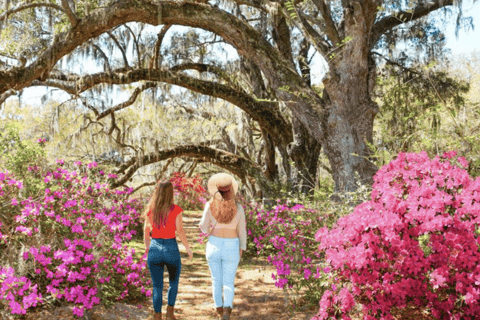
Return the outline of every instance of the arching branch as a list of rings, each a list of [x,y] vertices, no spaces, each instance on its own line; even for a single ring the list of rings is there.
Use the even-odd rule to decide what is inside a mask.
[[[0,108],[1,110],[1,105],[11,96],[15,95],[18,93],[14,90],[12,89],[0,95]]]
[[[52,76],[61,79],[75,80],[75,82],[67,83],[63,85],[65,91],[80,93],[89,89],[100,83],[117,84],[128,84],[140,81],[152,81],[163,82],[180,86],[196,92],[225,100],[237,106],[243,110],[270,133],[277,143],[285,145],[293,141],[293,137],[291,125],[280,113],[277,102],[261,100],[259,100],[240,89],[215,82],[199,79],[180,73],[175,73],[165,70],[136,69],[125,72],[99,73],[83,77],[52,74]],[[58,83],[53,84],[60,87]]]
[[[18,6],[7,11],[0,15],[0,22],[4,21],[7,18],[11,15],[22,11],[34,8],[43,7],[49,7],[55,9],[64,13],[67,14],[67,12],[61,6],[51,3],[20,3]]]
[[[269,86],[291,111],[296,114],[312,135],[320,141],[324,139],[324,129],[318,125],[322,119],[324,104],[321,98],[313,89],[307,86],[302,77],[292,66],[291,62],[286,60],[277,49],[273,47],[260,31],[232,14],[212,5],[194,1],[161,0],[153,2],[147,1],[126,0],[114,2],[106,8],[96,8],[86,18],[78,20],[77,26],[64,33],[58,35],[58,39],[33,62],[26,67],[4,71],[0,71],[0,95],[12,88],[18,90],[28,86],[36,79],[46,79],[57,62],[83,43],[102,34],[115,27],[133,21],[154,25],[167,24],[175,24],[204,29],[220,36],[237,50],[238,54],[252,60],[259,68],[269,82]]]
[[[436,10],[440,8],[453,5],[455,1],[453,0],[436,0],[424,3],[423,3],[408,11],[399,11],[376,22],[373,28],[373,37],[372,46],[379,40],[382,34],[391,29],[399,25],[413,21],[423,17]]]
[[[232,85],[239,85],[234,83],[229,75],[229,73],[222,68],[214,65],[209,64],[197,63],[184,63],[182,64],[176,65],[170,68],[170,70],[175,72],[189,70],[193,70],[197,71],[201,73],[207,72],[212,73]]]
[[[126,183],[135,173],[140,167],[172,158],[181,157],[188,157],[202,161],[209,162],[225,169],[239,176],[245,176],[260,177],[262,174],[260,167],[256,163],[244,158],[222,150],[204,146],[190,145],[183,146],[179,146],[175,148],[161,151],[145,155],[140,159],[135,158],[130,160],[125,164],[121,166],[117,173],[118,174],[125,173],[122,177],[112,183],[110,188],[115,188]]]

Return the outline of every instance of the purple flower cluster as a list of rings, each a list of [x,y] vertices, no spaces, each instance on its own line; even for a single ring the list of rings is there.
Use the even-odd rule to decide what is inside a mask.
[[[370,200],[356,207],[353,213],[340,219],[332,229],[320,228],[315,237],[320,243],[319,247],[337,278],[337,287],[325,291],[321,299],[319,314],[313,319],[327,319],[337,316],[347,319],[355,303],[363,305],[364,319],[390,319],[407,317],[412,310],[420,314],[427,314],[437,319],[476,319],[480,317],[480,259],[478,229],[480,221],[480,178],[472,179],[465,169],[469,163],[462,157],[455,158],[457,153],[451,152],[430,160],[426,152],[416,154],[399,154],[396,160],[381,168],[375,176]]]
[[[248,243],[253,243],[257,254],[267,256],[268,261],[275,266],[277,272],[272,274],[272,278],[276,280],[275,285],[280,288],[293,288],[298,291],[305,288],[307,298],[317,296],[319,291],[323,291],[322,286],[328,276],[319,265],[321,255],[316,249],[315,232],[324,225],[324,217],[314,210],[308,209],[299,204],[290,207],[288,203],[282,204],[280,203],[271,210],[265,210],[259,205],[246,204],[247,232],[249,239]]]
[[[0,306],[4,305],[12,313],[25,314],[27,308],[35,306],[46,298],[53,298],[74,303],[73,313],[79,317],[83,316],[84,311],[103,301],[114,299],[122,299],[151,294],[145,261],[140,258],[134,258],[135,251],[127,246],[127,242],[136,234],[135,228],[139,223],[139,218],[143,203],[137,199],[128,197],[132,189],[110,190],[103,174],[96,169],[97,163],[90,163],[83,167],[81,163],[75,163],[77,171],[66,170],[64,160],[57,160],[58,168],[43,174],[44,191],[39,197],[26,199],[19,201],[20,196],[18,192],[22,187],[21,182],[17,181],[7,172],[0,172],[0,200],[7,205],[0,209],[2,213],[18,212],[13,221],[13,226],[7,229],[0,222],[0,250],[21,252],[23,246],[28,248],[23,253],[24,264],[29,268],[26,273],[28,277],[18,277],[15,270],[19,260],[2,256],[0,263],[12,267],[0,268]]]
[[[34,307],[39,303],[43,303],[42,294],[38,292],[37,285],[33,285],[29,279],[25,277],[21,277],[19,278],[15,276],[15,272],[13,268],[6,268],[0,267],[0,297],[2,297],[9,302],[8,306],[10,309],[12,314],[25,314],[27,308]]]

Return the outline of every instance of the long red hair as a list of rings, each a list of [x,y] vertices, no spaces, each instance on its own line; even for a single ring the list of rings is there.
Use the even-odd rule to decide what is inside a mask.
[[[228,191],[222,192],[224,191],[219,190],[215,193],[210,202],[210,207],[212,215],[218,223],[230,223],[234,218],[236,216],[237,210],[235,194],[231,186]],[[220,197],[217,195],[220,194]]]
[[[154,227],[159,228],[166,225],[169,214],[173,206],[173,184],[169,181],[161,181],[158,185],[149,201],[143,214],[144,218],[147,219],[150,212],[152,213],[152,221]]]

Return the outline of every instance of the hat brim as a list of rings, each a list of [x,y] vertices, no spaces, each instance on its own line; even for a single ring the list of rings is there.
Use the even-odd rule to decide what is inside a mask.
[[[233,176],[226,173],[218,173],[214,175],[209,179],[207,186],[208,191],[212,197],[218,190],[218,184],[220,181],[224,181],[226,179],[230,178],[232,183],[231,184],[235,195],[236,193],[237,195],[238,187],[238,183]]]

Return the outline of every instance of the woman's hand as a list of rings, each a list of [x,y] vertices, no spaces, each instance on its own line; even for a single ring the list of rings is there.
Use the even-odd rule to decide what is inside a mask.
[[[243,250],[241,248],[239,252],[239,256],[241,259],[242,255]]]
[[[189,257],[188,261],[191,262],[193,258],[193,254],[191,249],[189,247],[187,250],[187,253]]]

